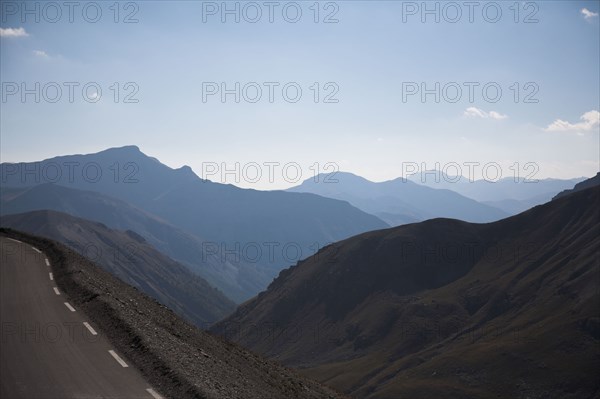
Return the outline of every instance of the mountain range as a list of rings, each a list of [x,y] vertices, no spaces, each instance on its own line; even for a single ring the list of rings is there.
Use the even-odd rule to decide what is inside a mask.
[[[521,167],[521,176],[516,169],[509,171],[517,176],[472,180],[467,177],[459,175],[455,176],[446,174],[438,170],[424,171],[407,176],[407,180],[432,188],[452,190],[464,196],[494,207],[501,209],[511,215],[517,214],[533,207],[544,203],[552,199],[554,195],[563,190],[569,189],[587,178],[559,179],[550,178],[544,179],[535,178],[537,167],[533,164],[526,164]]]
[[[337,173],[333,184],[331,176],[320,175],[286,191],[261,191],[242,189],[201,179],[188,167],[173,169],[144,154],[135,145],[110,149],[93,154],[61,156],[38,162],[1,164],[0,215],[48,209],[103,223],[111,229],[135,231],[160,252],[187,267],[236,302],[241,303],[264,289],[281,270],[312,254],[323,246],[363,232],[439,217],[446,217],[475,222],[491,222],[526,209],[559,192],[569,181],[548,180],[532,185],[509,183],[504,180],[497,185],[480,181],[474,183],[446,184],[449,188],[472,192],[471,187],[483,187],[480,192],[503,186],[502,192],[512,193],[509,198],[483,203],[448,189],[435,189],[401,178],[376,184],[351,173]],[[489,199],[491,194],[480,194],[478,198]],[[513,194],[522,189],[528,189],[526,194]],[[539,197],[526,199],[533,193]]]
[[[362,210],[377,216],[393,226],[439,217],[454,218],[474,222],[490,222],[506,217],[508,213],[489,205],[483,204],[447,189],[436,189],[417,184],[409,180],[400,178],[380,183],[376,183],[350,173],[338,172],[334,174],[321,174],[287,190],[291,192],[304,192],[347,201]]]
[[[324,245],[367,231],[388,227],[385,222],[344,202],[310,194],[249,190],[199,179],[189,167],[173,169],[144,154],[135,146],[109,149],[95,154],[56,157],[38,162],[0,165],[2,176],[2,214],[48,208],[63,212],[76,212],[79,216],[106,223],[109,228],[135,229],[141,225],[146,231],[153,229],[148,239],[174,258],[186,263],[196,272],[224,291],[227,296],[240,302],[258,293],[284,268],[313,253]],[[28,195],[23,189],[30,189],[46,182],[80,192],[69,191],[70,200],[60,195]],[[165,223],[185,234],[186,245],[183,252],[176,247],[178,238],[162,236],[157,231],[174,230],[166,227]],[[116,216],[126,211],[130,216],[125,219]],[[98,193],[103,196],[96,198],[90,192]],[[143,221],[142,212],[151,220]],[[156,241],[165,241],[162,248]],[[52,190],[46,187],[39,190]]]

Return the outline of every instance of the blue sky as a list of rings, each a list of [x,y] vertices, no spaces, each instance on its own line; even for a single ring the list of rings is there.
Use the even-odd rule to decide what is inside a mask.
[[[439,8],[439,23],[433,14],[423,14],[423,2],[365,1],[320,2],[316,24],[314,2],[275,2],[272,24],[265,3],[227,2],[229,8],[240,7],[240,23],[230,14],[221,22],[222,2],[178,1],[120,2],[116,24],[114,2],[79,2],[70,23],[68,9],[61,5],[61,16],[46,2],[27,2],[33,13],[22,16],[23,2],[2,2],[0,28],[2,99],[0,150],[2,161],[34,161],[62,154],[95,152],[110,147],[133,144],[172,167],[188,164],[201,176],[208,162],[221,166],[294,162],[301,165],[304,179],[327,163],[378,182],[400,176],[405,162],[423,163],[427,168],[456,162],[499,163],[505,177],[512,173],[510,165],[537,164],[536,178],[593,176],[599,169],[600,50],[599,1],[476,2],[471,22],[464,2],[426,2],[429,9]],[[213,175],[211,179],[259,189],[285,188],[294,184],[276,170],[272,184],[265,177],[256,183]],[[207,88],[233,87],[240,82],[240,103],[235,103],[233,95],[207,95]],[[438,81],[440,99],[405,94],[408,88],[435,88]],[[303,93],[297,102],[287,102],[281,87],[293,81],[287,99],[292,100],[297,86]],[[31,94],[21,98],[21,84],[33,90],[40,83],[40,103]],[[252,81],[262,88],[262,97],[253,104],[255,85],[250,84],[244,97],[241,88]],[[62,96],[54,104],[48,101],[55,98],[53,81],[62,88]],[[124,96],[137,88],[136,103],[124,103]],[[70,103],[65,82],[74,82],[74,99]],[[263,15],[255,24],[244,20],[255,17],[256,3]],[[324,103],[324,96],[337,90],[334,103]],[[267,82],[273,82],[273,102],[269,102]],[[103,15],[93,24],[96,3]],[[315,82],[319,85],[319,102],[314,102]],[[474,86],[472,102],[468,99],[468,83]],[[292,24],[297,8],[303,13],[298,22]],[[81,88],[91,81],[86,100]],[[338,23],[323,23],[328,14]],[[503,91],[493,103],[497,86]],[[123,23],[129,14],[136,23]],[[457,101],[456,86],[463,92]],[[119,102],[113,97],[119,86]],[[503,15],[496,18],[497,4]]]

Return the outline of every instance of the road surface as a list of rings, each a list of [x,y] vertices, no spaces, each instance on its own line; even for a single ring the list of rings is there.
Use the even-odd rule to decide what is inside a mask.
[[[0,367],[0,399],[29,399],[46,398],[50,399],[89,398],[157,399],[161,397],[145,380],[139,371],[135,369],[116,351],[102,334],[99,328],[78,309],[55,284],[51,266],[45,255],[31,245],[0,236],[0,316],[1,322]]]

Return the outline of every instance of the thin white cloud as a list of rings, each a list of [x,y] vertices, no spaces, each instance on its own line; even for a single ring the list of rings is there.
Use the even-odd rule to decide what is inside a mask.
[[[36,56],[44,58],[48,58],[49,56],[45,51],[41,50],[33,50],[33,52]]]
[[[502,114],[501,114],[495,111],[490,111],[489,113],[489,117],[493,119],[499,120],[501,119],[505,119],[509,116]]]
[[[588,131],[598,128],[600,125],[600,112],[596,110],[592,110],[585,113],[580,117],[581,122],[576,123],[572,123],[559,119],[557,119],[548,126],[545,130],[550,132],[555,131],[575,131],[579,132]]]
[[[584,19],[589,20],[599,16],[600,15],[596,12],[593,12],[587,9],[588,8],[584,8],[580,10],[580,11],[584,18]]]
[[[13,38],[22,37],[26,37],[30,35],[25,31],[25,29],[21,27],[22,28],[0,28],[0,37],[9,37]]]
[[[464,111],[463,115],[467,117],[474,118],[492,119],[496,120],[500,120],[508,118],[508,116],[495,111],[491,111],[487,112],[479,108],[473,107],[469,107]]]

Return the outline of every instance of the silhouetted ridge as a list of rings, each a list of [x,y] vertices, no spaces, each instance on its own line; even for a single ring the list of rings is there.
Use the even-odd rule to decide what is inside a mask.
[[[576,184],[573,189],[564,190],[555,196],[553,200],[563,197],[572,193],[577,192],[582,190],[600,185],[600,171],[593,177]]]

